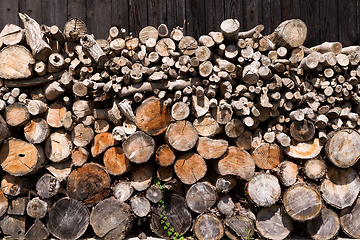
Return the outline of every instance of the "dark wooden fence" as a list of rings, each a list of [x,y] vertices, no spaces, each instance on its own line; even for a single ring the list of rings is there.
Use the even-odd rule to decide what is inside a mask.
[[[360,0],[0,0],[0,29],[7,23],[19,24],[18,12],[26,13],[42,24],[63,26],[67,20],[73,17],[78,17],[87,23],[89,33],[93,33],[96,38],[107,38],[109,28],[114,25],[126,29],[136,35],[144,27],[148,25],[157,26],[161,23],[166,23],[170,29],[177,26],[185,26],[186,34],[197,37],[210,31],[218,31],[221,21],[228,18],[237,18],[241,23],[241,30],[247,30],[260,23],[265,25],[264,34],[270,33],[281,21],[292,18],[300,18],[308,25],[308,36],[305,45],[312,46],[325,41],[340,41],[344,46],[360,44],[359,38],[360,22]]]

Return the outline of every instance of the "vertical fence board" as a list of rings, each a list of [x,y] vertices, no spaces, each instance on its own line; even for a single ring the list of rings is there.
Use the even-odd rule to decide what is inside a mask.
[[[86,0],[68,0],[68,20],[76,17],[78,18],[86,23],[87,22],[86,9]],[[60,26],[58,27],[62,27],[64,26]]]
[[[95,38],[103,38],[107,39],[108,35],[108,31],[111,26],[111,0],[87,0],[87,25],[88,33],[93,34],[94,34]]]
[[[200,36],[206,33],[205,24],[205,10],[204,6],[205,2],[204,0],[186,0],[186,34],[192,36],[197,39]]]
[[[176,0],[178,1],[171,0],[167,0],[166,7],[167,5],[167,20],[168,24],[167,25],[169,29],[169,31],[172,31],[172,29],[178,26],[183,27],[184,27],[185,13],[185,0]]]
[[[19,20],[18,13],[19,9],[18,8],[18,1],[16,0],[3,0],[1,1],[0,14],[0,32],[4,26],[9,23],[19,25]]]
[[[337,6],[337,0],[319,0],[319,4],[321,7],[319,18],[320,35],[321,42],[327,41],[331,42],[332,41],[338,41],[339,39],[338,18],[338,12],[336,8],[333,6]]]
[[[136,36],[138,36],[139,31],[148,24],[147,17],[147,3],[146,1],[136,0],[129,0],[129,31],[133,33]]]
[[[166,0],[148,0],[148,24],[157,28],[161,23],[166,23],[167,19],[167,15]]]
[[[67,0],[45,0],[47,1],[42,1],[41,9],[42,13],[42,22],[38,23],[40,24],[44,24],[49,26],[56,25],[60,27],[61,30],[67,21]]]
[[[272,33],[275,28],[281,23],[281,5],[280,7],[281,1],[279,0],[263,0],[263,21],[267,21],[262,23],[265,27],[263,33],[265,35]]]
[[[281,0],[281,17],[282,21],[290,19],[299,18],[300,18],[300,0]]]
[[[319,5],[317,0],[313,1],[301,1],[300,4],[301,19],[305,22],[305,24],[312,26],[313,27],[308,28],[307,37],[305,43],[304,41],[304,45],[308,47],[316,45],[320,42],[320,37],[319,16]]]
[[[206,33],[210,32],[211,31],[220,31],[220,25],[221,23],[224,19],[224,1],[222,0],[209,0],[205,1],[205,29]]]
[[[38,23],[42,24],[43,20],[42,19],[42,15],[41,0],[19,0],[19,12],[21,13],[25,13],[31,17],[31,18],[35,19]]]
[[[263,24],[262,19],[262,11],[261,0],[250,0],[244,2],[244,13],[243,13],[245,18],[244,19],[244,30],[248,30],[254,27],[259,24]],[[265,25],[267,24],[265,23],[264,23]]]
[[[339,21],[338,20],[339,28],[339,41],[341,42],[343,46],[347,46],[351,45],[358,40],[358,35],[356,27],[356,2],[352,0],[340,0],[338,1]]]
[[[243,1],[241,0],[225,0],[224,6],[225,8],[225,19],[231,18],[236,19],[240,22],[240,31],[243,31],[244,29],[244,24],[243,5]]]
[[[129,11],[128,0],[112,0],[111,7],[111,26],[117,26],[119,29],[122,28],[126,29],[128,32],[129,28]]]

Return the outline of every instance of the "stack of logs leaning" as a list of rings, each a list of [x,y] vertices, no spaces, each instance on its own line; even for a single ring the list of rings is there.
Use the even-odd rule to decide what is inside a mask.
[[[210,32],[197,40],[190,36],[185,36],[181,26],[169,31],[166,25],[144,27],[136,37],[117,27],[110,28],[108,39],[96,39],[88,33],[85,24],[77,18],[69,20],[62,31],[58,27],[41,25],[25,14],[19,14],[24,28],[8,23],[0,34],[0,99],[1,180],[0,203],[0,226],[4,238],[43,239],[49,237],[64,239],[77,239],[84,235],[96,236],[106,239],[124,239],[132,228],[148,228],[159,237],[169,238],[158,201],[163,198],[168,224],[181,236],[199,239],[248,239],[252,237],[271,239],[284,239],[292,232],[306,229],[308,236],[314,239],[330,239],[342,232],[353,238],[360,238],[360,201],[358,197],[360,185],[357,163],[360,153],[360,107],[360,46],[342,47],[340,42],[328,42],[309,48],[303,46],[307,32],[306,25],[299,19],[284,21],[269,35],[262,35],[263,24],[245,32],[239,32],[239,22],[233,18],[221,22],[221,32]],[[161,186],[154,184],[154,179],[159,179]]]

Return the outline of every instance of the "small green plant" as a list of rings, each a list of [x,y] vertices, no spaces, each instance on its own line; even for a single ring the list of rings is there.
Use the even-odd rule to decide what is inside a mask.
[[[251,237],[251,229],[247,229],[249,228],[245,229],[245,231],[247,234],[246,238],[247,240],[251,240],[255,238]]]
[[[157,202],[159,209],[160,207],[160,213],[159,218],[160,216],[160,222],[163,227],[164,231],[167,231],[169,238],[173,240],[184,240],[184,237],[182,236],[179,237],[180,234],[178,232],[177,233],[173,227],[170,228],[170,224],[167,220],[165,208],[165,203],[163,199],[161,199]],[[162,196],[164,196],[164,189],[160,181],[155,177],[154,178],[155,185],[159,187],[162,192]]]

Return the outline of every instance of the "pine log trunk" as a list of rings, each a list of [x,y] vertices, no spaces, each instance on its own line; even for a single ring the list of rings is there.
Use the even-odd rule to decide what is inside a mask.
[[[189,189],[186,194],[186,202],[189,208],[193,211],[197,213],[203,213],[209,210],[216,202],[217,198],[217,194],[214,186],[207,182],[199,182],[194,184],[193,183]]]
[[[279,199],[281,195],[281,189],[280,184],[277,178],[271,174],[265,173],[259,173],[252,178],[247,184],[246,191],[251,200],[258,206],[263,207],[269,207],[275,204]]]
[[[222,222],[216,216],[212,214],[206,213],[207,214],[202,214],[197,217],[194,221],[193,226],[193,231],[198,240],[203,240],[208,239],[215,240],[221,240],[224,234],[224,228]]]
[[[147,162],[153,154],[155,151],[155,142],[153,138],[145,133],[141,131],[138,131],[131,135],[123,142],[122,147],[126,157],[128,158],[130,162],[133,162],[138,164]]]
[[[180,121],[176,121],[169,125],[169,126],[166,131],[165,136],[168,143],[176,150],[184,152],[189,150],[195,146],[197,141],[198,141],[198,134],[196,130],[190,121],[184,120]]]
[[[314,239],[318,240],[323,239],[333,239],[338,233],[340,229],[340,222],[338,214],[332,210],[328,208],[323,208],[321,211],[319,216],[307,222],[307,231],[313,240]]]
[[[199,180],[204,177],[207,171],[207,166],[205,160],[199,155],[195,153],[188,152],[178,157],[174,165],[174,170],[177,176],[180,180],[183,183],[189,185],[193,184]]]
[[[211,159],[215,159],[219,158],[227,151],[229,143],[225,140],[219,139],[212,139],[205,137],[200,137],[197,143],[196,148],[200,156],[207,160]]]
[[[28,49],[23,46],[19,45],[13,45],[15,46],[10,46],[3,48],[0,52],[0,77],[6,79],[18,79],[27,78],[32,75],[33,68],[32,66],[35,62],[32,55]]]

